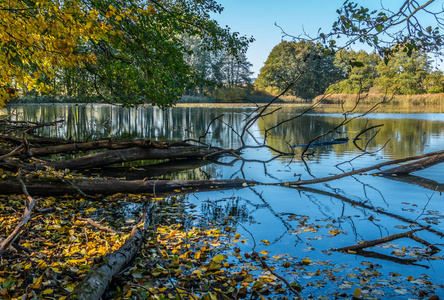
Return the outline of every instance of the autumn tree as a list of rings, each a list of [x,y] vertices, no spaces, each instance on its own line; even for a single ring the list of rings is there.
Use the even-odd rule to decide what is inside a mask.
[[[52,0],[38,2],[1,0],[0,4],[2,15],[0,22],[1,42],[0,62],[1,106],[11,96],[16,96],[18,91],[28,91],[47,92],[51,87],[51,82],[56,75],[69,74],[67,85],[72,87],[73,79],[81,78],[88,87],[81,92],[100,97],[107,101],[120,102],[127,105],[135,105],[147,102],[162,106],[170,105],[181,96],[185,88],[196,84],[198,78],[193,68],[185,62],[184,55],[188,52],[179,36],[186,34],[200,37],[204,48],[209,51],[226,50],[236,55],[244,50],[249,40],[232,33],[228,28],[222,28],[210,17],[210,13],[221,13],[222,7],[213,0],[199,1],[195,0],[167,1],[79,1],[75,0],[61,3]]]

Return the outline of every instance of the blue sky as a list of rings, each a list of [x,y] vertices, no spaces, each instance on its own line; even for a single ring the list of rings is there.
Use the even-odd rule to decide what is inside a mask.
[[[343,4],[344,0],[276,0],[272,1],[256,0],[220,0],[219,3],[225,8],[222,14],[213,17],[223,26],[227,25],[233,30],[247,36],[252,36],[257,40],[250,45],[247,55],[248,59],[253,64],[254,78],[258,75],[260,69],[263,65],[273,47],[280,43],[282,39],[281,30],[274,25],[276,23],[282,27],[290,34],[298,35],[304,30],[315,35],[318,29],[321,28],[327,31],[336,19],[336,10]]]
[[[282,39],[281,30],[274,25],[276,23],[286,30],[286,32],[293,35],[299,35],[305,31],[315,36],[319,28],[324,32],[328,32],[334,22],[337,18],[336,10],[341,7],[345,0],[228,0],[219,0],[218,2],[225,8],[222,14],[213,16],[222,26],[228,25],[232,30],[247,36],[252,36],[257,40],[251,44],[247,54],[249,60],[253,65],[254,77],[256,77],[273,47],[280,43]],[[386,8],[399,9],[400,5],[405,0],[381,0]],[[370,6],[371,9],[380,8],[380,1],[364,1],[354,0],[364,6]],[[443,2],[438,1],[429,7],[433,7],[438,11]],[[362,49],[358,45],[354,50]],[[436,24],[432,19],[431,25]],[[426,17],[427,22],[431,19]],[[372,50],[363,48],[368,51]]]

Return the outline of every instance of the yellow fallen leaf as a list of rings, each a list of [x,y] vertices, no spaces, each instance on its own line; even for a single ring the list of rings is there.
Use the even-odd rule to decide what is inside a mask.
[[[51,294],[55,291],[52,289],[47,289],[43,291],[42,294],[46,295]]]
[[[221,262],[225,259],[224,255],[220,254],[219,254],[215,256],[212,260],[216,262]]]
[[[358,287],[356,287],[354,291],[353,296],[355,298],[361,298],[362,293],[360,288]]]

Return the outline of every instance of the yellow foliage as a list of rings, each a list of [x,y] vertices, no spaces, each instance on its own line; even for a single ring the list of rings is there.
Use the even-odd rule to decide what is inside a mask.
[[[0,0],[0,7],[2,14],[0,21],[0,108],[4,107],[7,101],[18,96],[18,91],[34,89],[38,91],[48,91],[49,87],[38,80],[44,76],[51,79],[58,67],[82,66],[86,63],[94,63],[96,58],[92,53],[77,51],[78,47],[89,41],[98,41],[104,39],[113,28],[110,24],[105,24],[97,10],[87,8],[81,1],[77,0],[62,2],[51,0],[34,1],[12,0]],[[114,14],[117,10],[110,6],[110,11]]]

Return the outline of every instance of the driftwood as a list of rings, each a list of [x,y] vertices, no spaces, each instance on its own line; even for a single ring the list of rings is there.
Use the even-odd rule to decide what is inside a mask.
[[[138,253],[142,245],[149,228],[151,215],[153,211],[153,207],[151,203],[148,208],[141,218],[137,225],[134,226],[128,239],[119,249],[114,252],[109,254],[102,258],[102,263],[95,265],[82,281],[74,290],[68,299],[77,299],[81,300],[100,299],[103,294],[106,290],[114,277],[126,267]]]
[[[249,180],[238,179],[228,180],[133,180],[129,181],[112,179],[108,180],[98,179],[72,179],[71,182],[79,189],[88,195],[101,194],[132,193],[142,193],[165,192],[177,190],[200,189],[229,188],[240,188],[244,186],[258,184],[258,182]],[[57,178],[39,178],[35,179],[26,179],[26,185],[29,192],[36,196],[61,195],[76,193],[78,192],[69,185],[63,185]],[[4,179],[0,181],[0,194],[17,194],[21,192],[20,185],[11,179],[6,180]]]
[[[414,238],[413,233],[424,230],[430,228],[430,226],[426,226],[428,227],[424,227],[408,231],[409,232],[400,233],[392,235],[379,239],[369,241],[365,241],[359,244],[354,245],[336,249],[332,250],[340,252],[358,251],[367,248],[386,243],[397,239],[404,238],[410,238],[425,245],[426,246],[431,249],[432,252],[440,252],[439,248],[419,238]]]

